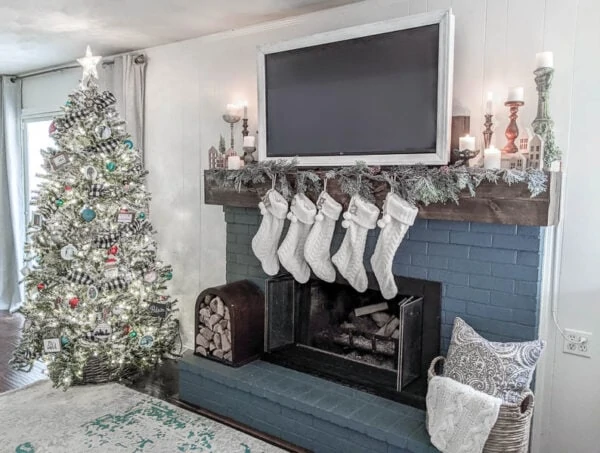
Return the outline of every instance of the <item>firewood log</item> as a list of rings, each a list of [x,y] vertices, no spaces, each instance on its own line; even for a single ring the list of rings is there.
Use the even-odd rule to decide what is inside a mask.
[[[216,348],[216,346],[214,342],[212,340],[209,344],[209,348],[208,348],[211,352],[215,350]]]
[[[221,349],[215,349],[212,353],[214,357],[221,358],[221,360],[224,356],[224,351]]]
[[[225,307],[224,312],[224,319],[229,320],[230,320],[230,315],[228,307]]]
[[[382,327],[383,326],[390,320],[391,316],[387,313],[381,312],[376,312],[378,313],[373,313],[372,312],[371,317],[378,327]]]
[[[223,358],[228,361],[232,361],[232,353],[231,351],[226,353],[225,353]]]
[[[225,353],[230,351],[231,349],[231,345],[229,340],[228,340],[226,335],[222,335],[224,336],[221,336],[221,347]]]
[[[208,321],[208,327],[212,330],[214,330],[214,325],[218,323],[221,319],[220,315],[214,314],[212,315],[211,315]]]
[[[201,327],[199,333],[203,336],[208,340],[211,340],[213,335],[214,334],[212,330],[206,327]]]
[[[196,344],[204,348],[208,348],[209,344],[209,340],[205,338],[206,337],[201,334],[198,334],[196,338]]]
[[[221,349],[221,344],[222,346],[221,340],[221,336],[219,333],[215,333],[214,337],[213,338],[213,342],[214,342],[217,349]]]
[[[388,308],[388,302],[381,302],[383,303],[374,304],[366,306],[355,308],[354,311],[355,316],[359,317],[387,310]]]
[[[203,356],[207,356],[208,354],[208,352],[205,347],[199,346],[196,348],[196,352],[202,355]]]

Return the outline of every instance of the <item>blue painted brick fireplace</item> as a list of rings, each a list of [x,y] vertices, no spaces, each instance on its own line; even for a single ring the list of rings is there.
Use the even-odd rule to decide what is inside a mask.
[[[433,453],[438,451],[430,442],[425,427],[425,415],[423,411],[332,382],[262,361],[257,361],[240,368],[232,368],[189,354],[180,363],[180,398],[184,400],[319,453]],[[544,229],[539,227],[428,220],[418,220],[409,230],[395,257],[393,270],[396,275],[442,282],[442,354],[447,351],[453,319],[459,315],[488,339],[498,341],[530,340],[537,337],[542,250]],[[261,218],[258,209],[224,207],[227,224],[227,282],[250,279],[263,289],[266,277],[251,249],[251,241],[258,228]],[[375,246],[378,230],[369,232],[365,256],[366,267]],[[344,230],[338,226],[332,247],[335,252],[343,237]]]
[[[543,228],[537,227],[417,219],[400,246],[395,258],[393,270],[396,275],[442,282],[442,352],[447,350],[453,319],[460,316],[487,338],[494,341],[528,340],[537,338],[539,314],[539,294],[543,236]],[[227,282],[248,278],[263,288],[266,277],[251,249],[250,242],[258,228],[261,218],[258,209],[224,207],[227,225]],[[369,232],[365,256],[365,266],[370,269],[368,261],[374,249],[378,233],[377,229]],[[339,223],[331,249],[335,251],[341,242],[344,232]]]

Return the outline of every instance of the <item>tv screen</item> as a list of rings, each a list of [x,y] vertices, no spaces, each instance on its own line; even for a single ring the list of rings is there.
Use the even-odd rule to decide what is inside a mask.
[[[332,40],[331,33],[323,38],[313,36],[304,43],[301,39],[265,49],[259,58],[261,101],[261,121],[264,125],[259,146],[263,146],[262,158],[299,158],[313,164],[335,165],[377,156],[384,163],[401,163],[405,155],[426,163],[443,163],[449,152],[449,141],[445,144],[450,116],[452,25],[450,12],[425,20],[419,16],[416,27],[410,17],[398,19],[392,24],[385,24],[380,33],[380,24],[368,24],[372,27],[365,33],[357,27],[340,32],[340,40]]]

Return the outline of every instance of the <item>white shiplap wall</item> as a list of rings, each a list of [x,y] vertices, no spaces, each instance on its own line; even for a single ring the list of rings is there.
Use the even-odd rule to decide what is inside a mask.
[[[220,133],[227,137],[228,129],[220,117],[226,103],[244,98],[249,100],[250,130],[256,130],[256,89],[255,50],[257,45],[388,18],[452,7],[456,18],[454,108],[456,112],[470,111],[473,133],[480,137],[484,96],[489,89],[495,92],[497,109],[496,146],[502,146],[507,112],[499,106],[509,86],[524,85],[526,106],[520,111],[521,125],[529,124],[535,115],[536,96],[533,75],[535,53],[544,50],[554,50],[556,70],[551,102],[558,142],[567,152],[566,164],[568,171],[565,194],[563,247],[559,300],[559,316],[567,327],[591,331],[600,337],[600,284],[596,275],[600,265],[600,252],[595,231],[600,219],[589,200],[600,188],[600,181],[592,172],[600,166],[600,155],[593,145],[600,118],[600,99],[597,78],[600,68],[600,2],[592,0],[369,0],[353,5],[244,29],[148,49],[146,157],[149,171],[149,188],[153,193],[152,220],[157,229],[161,255],[176,268],[171,290],[179,296],[185,343],[192,345],[194,297],[205,287],[224,283],[225,231],[222,209],[202,204],[202,170],[206,167],[208,147],[217,144]],[[590,453],[599,449],[600,392],[595,381],[600,374],[600,349],[596,348],[592,360],[565,355],[549,346],[539,378],[540,386],[535,451],[546,453]],[[551,341],[555,336],[551,327],[547,334]]]

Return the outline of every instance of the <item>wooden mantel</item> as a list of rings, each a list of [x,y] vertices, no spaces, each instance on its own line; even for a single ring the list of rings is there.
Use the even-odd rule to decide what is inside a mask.
[[[494,183],[482,182],[477,189],[475,197],[471,197],[468,191],[462,191],[458,205],[453,203],[441,204],[420,205],[418,218],[428,219],[481,222],[486,223],[548,226],[558,224],[562,172],[548,172],[548,190],[532,199],[525,183],[509,185],[503,182]],[[237,207],[256,208],[262,197],[270,187],[271,183],[244,187],[239,192],[235,189],[221,188],[209,181],[205,171],[204,180],[205,204]],[[328,182],[328,193],[346,207],[349,200],[348,195],[344,194],[335,180]],[[387,193],[387,185],[381,184],[376,190],[376,202],[380,208]],[[314,201],[319,194],[306,193]]]

